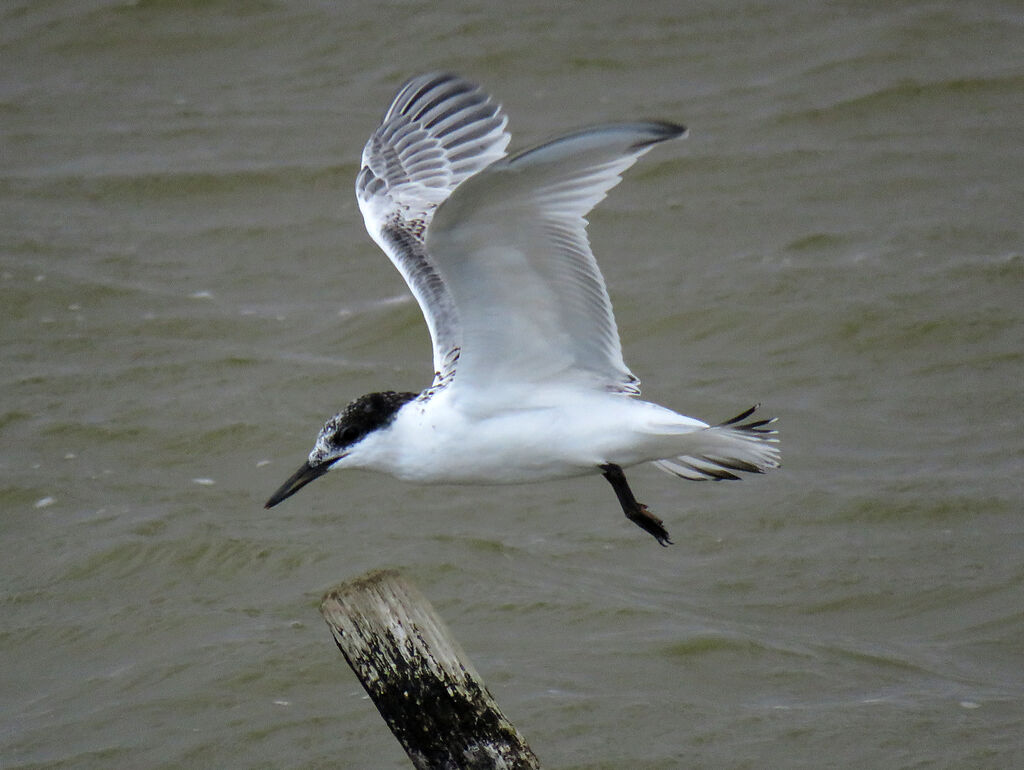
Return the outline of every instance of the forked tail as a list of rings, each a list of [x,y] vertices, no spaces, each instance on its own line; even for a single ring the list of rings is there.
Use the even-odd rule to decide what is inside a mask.
[[[687,453],[668,459],[656,460],[653,464],[665,472],[690,480],[737,480],[741,478],[734,472],[764,473],[780,466],[780,454],[776,429],[772,427],[777,418],[744,421],[751,417],[760,405],[758,404],[733,418],[722,423],[685,434],[689,444]]]

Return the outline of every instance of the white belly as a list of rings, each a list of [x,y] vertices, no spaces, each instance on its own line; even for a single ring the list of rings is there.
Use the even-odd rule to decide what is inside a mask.
[[[387,472],[405,480],[426,483],[455,483],[488,484],[518,483],[600,473],[600,464],[614,463],[624,467],[672,455],[675,441],[662,430],[651,431],[651,424],[672,423],[676,442],[681,431],[704,427],[704,423],[681,416],[658,406],[622,396],[596,393],[575,396],[561,403],[507,408],[484,416],[472,415],[453,407],[449,399],[435,397],[425,403],[412,402],[400,411],[390,429],[377,440],[378,444],[360,465]]]

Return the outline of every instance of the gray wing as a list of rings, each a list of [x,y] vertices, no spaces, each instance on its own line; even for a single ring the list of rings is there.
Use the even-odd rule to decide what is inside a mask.
[[[452,375],[461,344],[459,316],[436,264],[424,245],[425,233],[437,208],[461,183],[504,155],[510,138],[505,128],[508,121],[500,106],[476,85],[449,73],[431,73],[411,79],[399,91],[377,129],[366,144],[356,182],[357,199],[368,232],[399,270],[420,306],[431,336],[436,381],[445,381]]]
[[[494,164],[464,182],[437,211],[425,244],[444,278],[462,324],[462,347],[455,380],[458,388],[469,384],[478,394],[510,386],[542,387],[544,383],[572,379],[586,387],[630,394],[639,394],[638,382],[623,361],[618,333],[606,287],[586,237],[586,215],[620,180],[620,175],[656,143],[684,135],[684,128],[668,123],[646,122],[602,126],[574,133]]]

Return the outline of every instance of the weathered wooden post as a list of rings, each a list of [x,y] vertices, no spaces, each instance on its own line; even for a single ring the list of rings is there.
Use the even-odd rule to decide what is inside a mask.
[[[536,770],[541,766],[522,736],[501,712],[480,677],[427,599],[395,571],[376,571],[334,588],[324,596],[320,608],[344,657],[418,770],[457,769],[485,769]]]

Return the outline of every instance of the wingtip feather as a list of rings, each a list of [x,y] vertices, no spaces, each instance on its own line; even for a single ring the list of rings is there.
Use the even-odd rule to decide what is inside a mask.
[[[643,124],[647,129],[648,133],[647,137],[636,142],[631,146],[635,150],[640,150],[661,142],[677,138],[685,138],[688,134],[688,129],[683,125],[667,121],[654,120]]]

